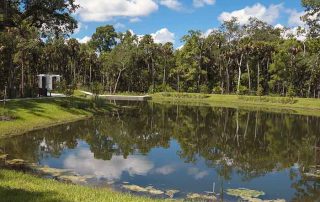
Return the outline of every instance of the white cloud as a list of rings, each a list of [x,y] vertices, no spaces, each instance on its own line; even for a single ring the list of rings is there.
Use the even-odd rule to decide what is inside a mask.
[[[83,26],[81,22],[77,22],[79,23],[76,25],[78,25],[77,29],[74,30],[73,34],[75,34],[79,33],[82,27]]]
[[[155,169],[155,172],[159,174],[166,175],[168,175],[172,173],[176,170],[175,166],[171,165],[165,165],[167,166],[163,166],[159,168]]]
[[[159,30],[154,33],[151,34],[151,35],[153,38],[155,43],[160,43],[164,44],[165,43],[170,42],[174,43],[175,41],[175,34],[171,32],[166,28],[163,28]]]
[[[207,38],[213,31],[218,30],[215,28],[211,28],[209,29],[203,33],[202,34],[203,37]]]
[[[132,23],[138,22],[142,20],[141,19],[137,17],[133,18],[132,17],[129,21]]]
[[[306,40],[307,34],[305,33],[300,33],[299,31],[299,27],[295,27],[288,29],[284,30],[284,31],[282,35],[283,38],[288,39],[286,38],[292,37],[296,38],[298,40],[302,41]]]
[[[160,2],[160,6],[161,5],[165,6],[173,10],[181,10],[182,8],[182,4],[177,0],[160,0],[159,4]]]
[[[288,23],[289,26],[301,26],[301,27],[305,26],[305,23],[300,19],[305,13],[304,11],[300,12],[299,12],[296,10],[292,9],[288,9],[287,12],[289,14]]]
[[[90,41],[91,39],[91,37],[87,36],[86,36],[82,38],[75,38],[77,39],[79,43],[86,43]]]
[[[209,175],[208,171],[201,171],[197,168],[189,168],[188,170],[188,174],[192,176],[197,180],[204,178],[204,177]]]
[[[275,25],[274,28],[283,29],[284,29],[284,26],[283,25],[278,23],[278,24]]]
[[[76,3],[80,5],[80,8],[77,13],[83,21],[106,21],[110,20],[114,17],[133,17],[131,18],[142,16],[146,16],[158,9],[158,5],[156,4],[154,0],[115,0],[111,1],[101,0],[76,0]]]
[[[193,6],[196,7],[202,7],[206,5],[214,5],[215,4],[215,0],[193,0]]]
[[[145,156],[134,155],[130,156],[126,159],[121,156],[113,156],[111,160],[107,161],[96,159],[94,158],[94,154],[88,149],[83,149],[78,152],[67,157],[64,162],[64,167],[67,169],[72,169],[77,173],[81,175],[92,175],[99,179],[101,178],[105,178],[109,180],[115,180],[120,179],[123,173],[126,172],[131,176],[138,175],[146,175],[154,167],[153,163],[148,160]]]
[[[180,50],[184,47],[184,44],[180,46],[175,49]]]
[[[113,26],[117,29],[123,29],[127,26],[121,23],[117,23]]]
[[[279,18],[281,9],[282,9],[282,4],[274,5],[273,4],[268,7],[265,6],[259,3],[256,4],[252,6],[253,7],[248,6],[243,9],[230,12],[223,12],[218,18],[220,22],[227,21],[231,19],[233,17],[237,17],[240,24],[245,24],[249,22],[250,17],[254,17],[258,19],[266,22],[270,24],[272,24]]]

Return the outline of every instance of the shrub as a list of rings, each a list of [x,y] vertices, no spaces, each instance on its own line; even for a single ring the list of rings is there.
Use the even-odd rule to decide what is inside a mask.
[[[248,88],[246,86],[242,86],[242,84],[239,88],[239,91],[237,93],[240,95],[244,95],[249,93]]]
[[[188,93],[192,93],[196,92],[196,88],[192,86],[188,87],[187,91]]]
[[[210,91],[208,86],[204,84],[202,85],[200,85],[199,89],[200,93],[206,94],[211,93],[208,91]]]
[[[74,94],[75,86],[73,84],[69,85],[68,86],[65,80],[62,80],[64,81],[59,81],[61,82],[57,83],[57,91],[60,93],[62,93],[66,95],[66,96],[70,96]]]
[[[259,85],[257,89],[256,95],[261,97],[262,95],[263,97],[263,92],[264,90],[262,86],[263,85]]]
[[[175,92],[175,91],[170,85],[166,84],[162,84],[158,85],[155,85],[155,87],[153,90],[153,85],[150,86],[148,90],[149,93],[153,93],[164,92]]]
[[[212,92],[215,94],[222,94],[223,89],[219,86],[217,86],[213,88]]]
[[[103,87],[101,83],[97,82],[93,82],[91,86],[91,91],[93,94],[96,100],[98,98],[99,94],[101,94],[103,91]]]
[[[287,92],[287,97],[291,98],[292,100],[295,95],[295,92],[293,87],[294,86],[290,85]]]

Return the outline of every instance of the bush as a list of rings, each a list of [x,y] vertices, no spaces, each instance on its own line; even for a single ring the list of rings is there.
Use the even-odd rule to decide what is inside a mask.
[[[248,94],[249,92],[247,87],[246,86],[242,86],[242,84],[239,88],[239,92],[237,92],[237,94],[242,95]]]
[[[220,86],[217,86],[213,88],[212,92],[215,94],[222,94],[223,90]]]
[[[58,92],[63,94],[67,96],[70,96],[74,94],[75,86],[73,84],[69,85],[68,86],[65,80],[62,80],[64,81],[59,81],[61,82],[57,83],[57,90]]]
[[[91,86],[91,91],[95,98],[96,99],[97,99],[99,95],[103,92],[103,87],[101,83],[97,82],[93,82]]]
[[[202,86],[201,84],[199,88],[200,92],[201,93],[206,94],[211,93],[208,91],[210,91],[208,86],[204,84]]]
[[[295,92],[293,87],[294,86],[290,85],[287,92],[287,97],[291,98],[292,100],[295,95]]]
[[[256,95],[261,97],[262,95],[263,97],[263,92],[264,90],[262,86],[263,85],[259,85],[257,89]]]
[[[172,87],[167,84],[162,84],[158,85],[155,85],[155,87],[153,90],[153,85],[150,86],[148,90],[148,93],[152,93],[167,92],[175,92],[175,91]]]
[[[196,88],[191,86],[189,87],[188,87],[187,91],[188,93],[192,93],[196,92]]]

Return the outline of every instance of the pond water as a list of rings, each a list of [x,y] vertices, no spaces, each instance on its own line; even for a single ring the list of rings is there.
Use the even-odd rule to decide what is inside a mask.
[[[126,102],[120,104],[126,107],[109,115],[96,117],[91,119],[42,130],[32,132],[28,134],[0,141],[0,148],[14,158],[22,159],[45,166],[62,169],[70,169],[79,174],[93,177],[87,183],[97,186],[111,186],[122,191],[131,191],[125,185],[136,185],[143,188],[150,186],[157,190],[179,190],[173,198],[184,198],[191,193],[204,194],[208,195],[213,194],[218,198],[225,201],[236,201],[241,198],[228,194],[228,190],[243,188],[264,192],[257,198],[265,200],[283,199],[287,201],[316,201],[320,199],[320,149],[320,118],[260,111],[202,106],[185,106],[139,102]],[[165,194],[157,193],[155,197],[166,197]]]

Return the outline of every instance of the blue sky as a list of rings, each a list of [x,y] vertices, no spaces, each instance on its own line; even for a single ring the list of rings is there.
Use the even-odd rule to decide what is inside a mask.
[[[139,35],[152,34],[156,42],[164,42],[169,41],[174,42],[175,48],[181,45],[180,39],[190,29],[200,30],[205,33],[210,29],[219,27],[222,21],[233,16],[239,17],[241,23],[246,23],[248,18],[253,16],[265,21],[273,25],[280,24],[291,28],[304,24],[298,19],[303,13],[300,0],[75,0],[81,7],[77,12],[76,17],[80,24],[80,28],[72,36],[83,42],[87,41],[95,31],[96,27],[108,24],[114,25],[117,31],[125,31],[129,29]]]

